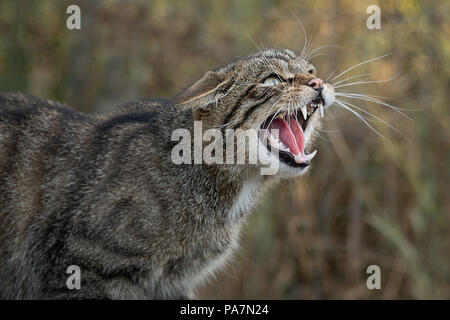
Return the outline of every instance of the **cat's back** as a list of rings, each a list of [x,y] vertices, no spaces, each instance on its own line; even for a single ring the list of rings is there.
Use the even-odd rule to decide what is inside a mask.
[[[47,119],[47,121],[52,120],[52,117],[59,116],[68,120],[77,120],[88,119],[89,117],[57,102],[49,100],[43,100],[32,95],[4,93],[0,93],[0,124],[3,128],[6,126],[22,127],[32,125],[31,120],[35,120],[39,124],[43,125]]]
[[[82,114],[74,110],[53,101],[46,101],[30,95],[16,94],[8,94],[0,93],[0,173],[2,170],[2,163],[12,156],[14,151],[28,153],[37,145],[48,144],[53,137],[60,137],[69,132],[71,128],[90,122],[90,116]]]
[[[31,277],[32,271],[23,269],[29,268],[33,264],[25,262],[27,239],[30,234],[30,229],[37,212],[43,209],[43,204],[49,201],[48,191],[44,187],[51,179],[51,173],[56,171],[56,158],[60,155],[61,145],[67,144],[70,149],[77,127],[82,128],[83,124],[91,121],[89,116],[85,116],[58,103],[42,100],[30,95],[0,93],[0,268],[1,297],[16,297],[13,290],[8,288],[17,288],[18,274],[27,274]],[[9,291],[9,295],[4,294]]]
[[[163,156],[158,152],[164,148],[173,119],[172,112],[174,108],[173,104],[150,100],[142,100],[117,108],[115,112],[99,115],[84,114],[58,103],[43,100],[29,95],[0,93],[0,284],[0,297],[16,298],[21,284],[38,291],[45,269],[58,264],[55,260],[62,259],[59,251],[70,228],[69,220],[77,213],[83,212],[94,220],[100,220],[99,213],[105,213],[113,205],[114,197],[105,195],[121,194],[119,190],[127,190],[142,180],[152,180],[142,177],[139,169],[144,165],[151,167],[151,161],[160,162]],[[40,296],[28,289],[29,297]],[[19,279],[18,275],[28,275]]]
[[[15,190],[19,191],[17,200],[29,198],[26,191],[31,187],[42,184],[45,163],[50,164],[62,149],[62,145],[71,150],[77,144],[78,138],[89,128],[92,121],[91,117],[80,113],[74,110],[55,102],[42,100],[31,95],[15,94],[6,94],[0,93],[0,196],[3,201],[0,206],[4,209],[8,203],[5,197]]]
[[[22,217],[26,220],[34,213],[43,210],[40,206],[45,205],[62,209],[66,204],[59,201],[63,196],[72,198],[75,193],[79,193],[105,180],[105,176],[114,173],[119,162],[125,159],[129,166],[149,161],[149,155],[157,154],[158,144],[166,143],[168,123],[172,121],[170,111],[173,106],[169,104],[163,107],[161,102],[149,100],[142,100],[117,108],[114,112],[98,115],[85,114],[55,102],[42,100],[30,95],[0,93],[0,222],[0,237],[11,230],[11,226],[2,228],[8,214],[14,214],[16,223]],[[146,146],[141,159],[137,153],[142,145]]]

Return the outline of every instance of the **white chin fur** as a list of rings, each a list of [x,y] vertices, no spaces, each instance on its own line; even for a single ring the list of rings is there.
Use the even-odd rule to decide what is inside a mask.
[[[324,90],[322,91],[322,95],[324,99],[325,104],[324,105],[325,108],[327,108],[334,102],[335,98],[335,91],[333,87],[330,84],[326,83],[324,85]]]

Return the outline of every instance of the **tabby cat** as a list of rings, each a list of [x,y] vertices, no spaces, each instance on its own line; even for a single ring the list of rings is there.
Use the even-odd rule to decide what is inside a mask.
[[[0,297],[5,299],[193,299],[196,285],[223,265],[237,246],[240,228],[266,185],[281,178],[295,177],[305,172],[315,152],[306,153],[324,110],[334,102],[334,89],[317,77],[315,67],[289,50],[270,49],[240,59],[214,71],[209,71],[197,82],[172,100],[142,100],[125,105],[111,114],[93,115],[83,114],[57,103],[19,94],[0,94]],[[262,164],[174,164],[171,151],[178,142],[172,140],[172,131],[182,128],[192,133],[195,120],[201,121],[204,129],[263,129],[267,133],[260,142],[269,158],[278,153],[279,172],[273,176],[261,175],[259,169]],[[73,264],[81,270],[81,288],[67,287],[67,268]]]

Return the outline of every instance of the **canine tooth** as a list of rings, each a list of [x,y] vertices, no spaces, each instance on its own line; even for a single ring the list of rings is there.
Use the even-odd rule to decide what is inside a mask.
[[[324,113],[323,104],[319,104],[319,109],[321,117],[322,119],[324,117]]]
[[[307,111],[306,106],[302,106],[301,109],[301,111],[305,120],[307,119]]]
[[[315,156],[317,152],[317,150],[314,150],[311,154],[307,155],[306,154],[303,156],[303,160],[304,158],[307,162],[308,161],[312,160]]]

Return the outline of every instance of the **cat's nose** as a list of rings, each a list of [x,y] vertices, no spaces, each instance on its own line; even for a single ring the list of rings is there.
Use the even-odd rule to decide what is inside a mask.
[[[314,78],[310,80],[309,80],[307,84],[307,85],[311,87],[317,91],[321,92],[323,89],[323,83],[324,83],[322,79],[318,78]]]

